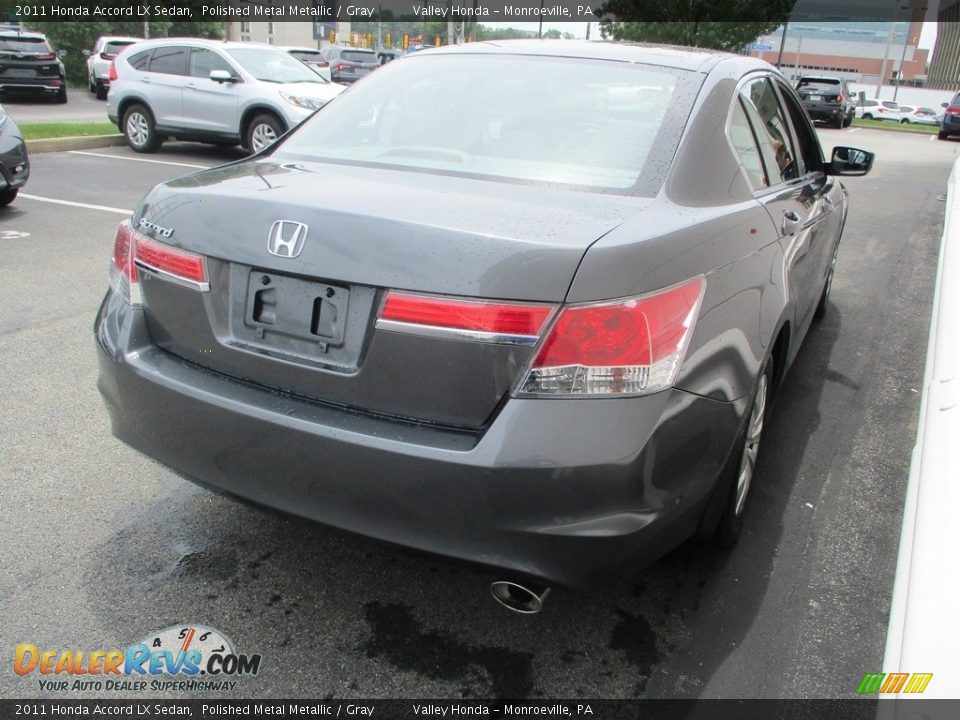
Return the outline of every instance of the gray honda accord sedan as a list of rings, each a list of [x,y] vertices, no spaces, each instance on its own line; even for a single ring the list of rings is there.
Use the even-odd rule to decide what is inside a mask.
[[[494,597],[515,610],[535,612],[551,583],[582,588],[650,562],[694,534],[731,546],[741,530],[769,403],[813,322],[827,311],[832,275],[849,200],[836,175],[864,175],[874,162],[870,152],[840,146],[826,160],[796,92],[772,66],[753,58],[686,49],[606,43],[521,41],[471,44],[407,56],[376,71],[255,157],[159,184],[117,229],[109,289],[96,320],[101,390],[117,437],[198,484],[338,528],[497,569]]]

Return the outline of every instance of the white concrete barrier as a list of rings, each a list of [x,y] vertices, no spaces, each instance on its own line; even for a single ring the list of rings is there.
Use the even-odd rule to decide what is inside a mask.
[[[938,267],[917,436],[908,482],[892,606],[883,666],[884,673],[934,673],[924,692],[911,697],[934,698],[960,698],[960,518],[960,187],[960,160],[956,162],[948,182],[944,230]]]

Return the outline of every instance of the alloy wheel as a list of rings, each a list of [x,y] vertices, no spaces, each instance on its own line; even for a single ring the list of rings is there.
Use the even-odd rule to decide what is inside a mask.
[[[760,378],[756,394],[753,403],[737,481],[735,514],[738,518],[743,511],[752,481],[759,450],[760,440],[763,428],[768,392],[768,374],[764,373]]]

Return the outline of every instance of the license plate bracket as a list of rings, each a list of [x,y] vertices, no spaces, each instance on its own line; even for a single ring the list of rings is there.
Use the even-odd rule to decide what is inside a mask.
[[[275,339],[278,346],[286,346],[285,338],[308,341],[325,347],[343,345],[349,298],[349,292],[347,288],[251,268],[248,278],[244,319],[244,325],[254,331],[258,342],[270,346]]]

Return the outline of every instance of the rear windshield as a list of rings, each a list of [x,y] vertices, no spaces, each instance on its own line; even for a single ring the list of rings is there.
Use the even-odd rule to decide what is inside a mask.
[[[659,191],[703,76],[677,69],[606,61],[499,55],[426,55],[388,64],[350,92],[339,97],[301,126],[276,152],[276,157],[291,157],[526,182],[651,195]]]
[[[831,92],[835,93],[839,90],[840,80],[818,79],[801,79],[798,84],[797,89],[801,89],[818,90],[824,92]]]
[[[118,54],[123,49],[132,45],[136,41],[124,41],[119,40],[107,42],[103,52],[107,54],[114,55]]]
[[[368,63],[377,61],[376,54],[372,52],[352,51],[347,50],[342,53],[342,59],[349,62]]]
[[[0,36],[0,51],[6,51],[20,53],[50,53],[52,50],[45,38],[32,38],[13,36]]]

